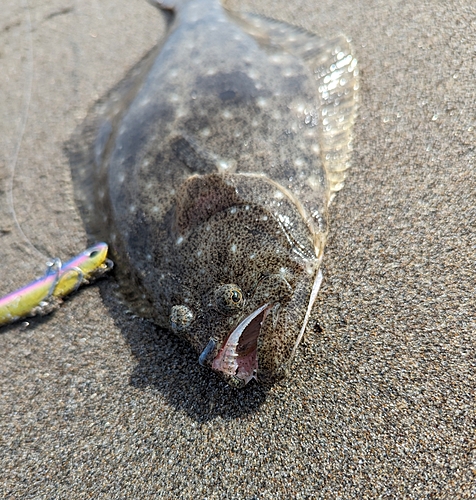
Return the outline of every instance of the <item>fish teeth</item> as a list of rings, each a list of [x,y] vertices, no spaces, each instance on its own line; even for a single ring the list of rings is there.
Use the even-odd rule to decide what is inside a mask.
[[[225,371],[235,371],[238,367],[236,360],[238,358],[238,354],[236,351],[237,344],[230,344],[227,348],[224,354],[222,365]]]

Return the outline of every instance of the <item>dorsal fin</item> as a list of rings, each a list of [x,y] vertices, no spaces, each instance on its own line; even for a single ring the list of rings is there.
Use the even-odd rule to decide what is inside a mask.
[[[347,170],[350,166],[352,146],[352,130],[358,107],[358,78],[357,61],[352,52],[352,48],[349,42],[343,35],[327,40],[303,29],[259,15],[240,12],[239,17],[234,16],[244,29],[258,40],[262,38],[267,45],[276,45],[304,60],[316,80],[316,89],[321,101],[321,119],[319,123],[321,130],[319,144],[322,161],[327,172],[330,192],[329,203],[343,186]]]

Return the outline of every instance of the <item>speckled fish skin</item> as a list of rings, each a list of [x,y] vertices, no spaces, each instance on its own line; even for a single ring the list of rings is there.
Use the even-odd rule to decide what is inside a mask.
[[[310,33],[276,21],[247,14],[228,14],[216,0],[191,0],[159,5],[176,11],[167,38],[125,96],[105,112],[95,145],[94,198],[91,220],[101,214],[99,235],[111,244],[118,269],[130,277],[122,285],[132,291],[136,309],[162,327],[171,329],[188,340],[199,354],[208,346],[203,362],[234,385],[243,386],[252,378],[269,385],[287,374],[311,309],[328,229],[328,206],[335,192],[341,188],[349,162],[351,134],[357,102],[356,61],[344,36],[327,41]],[[229,345],[232,332],[248,317],[251,326],[245,328],[235,347]]]

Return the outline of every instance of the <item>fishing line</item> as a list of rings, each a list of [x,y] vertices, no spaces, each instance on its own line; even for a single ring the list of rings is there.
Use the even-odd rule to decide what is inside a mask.
[[[10,170],[10,182],[7,191],[7,201],[12,214],[13,219],[20,234],[27,243],[30,248],[43,259],[50,260],[50,258],[41,252],[31,241],[22,229],[16,214],[14,203],[13,191],[15,172],[22,143],[23,138],[28,120],[29,115],[32,92],[34,68],[34,60],[31,17],[29,4],[29,0],[22,0],[22,4],[26,14],[26,20],[28,47],[27,63],[28,65],[27,69],[28,75],[25,87],[25,99],[23,115],[21,121],[19,138],[14,153]]]

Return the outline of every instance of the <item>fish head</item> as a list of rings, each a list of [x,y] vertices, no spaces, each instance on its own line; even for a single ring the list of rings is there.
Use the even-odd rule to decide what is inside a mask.
[[[172,330],[186,338],[200,354],[200,362],[225,378],[231,385],[242,387],[254,378],[267,386],[284,377],[304,331],[316,294],[316,281],[320,261],[316,244],[319,240],[310,228],[300,208],[284,189],[265,176],[240,174],[218,175],[192,176],[183,184],[177,197],[174,213],[174,227],[176,242],[176,275],[180,277],[180,294],[170,310],[170,323]]]

